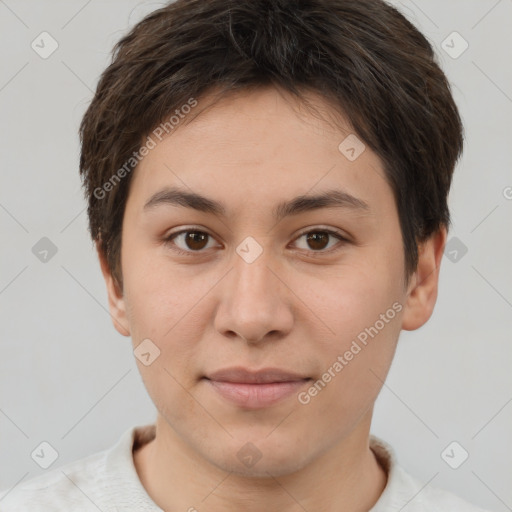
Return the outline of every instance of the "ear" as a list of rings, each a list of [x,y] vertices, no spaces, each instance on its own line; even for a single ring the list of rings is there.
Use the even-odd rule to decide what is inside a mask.
[[[122,292],[112,274],[108,265],[104,252],[101,250],[99,242],[96,242],[96,248],[103,276],[106,284],[108,296],[110,315],[115,328],[122,336],[130,336],[130,331],[128,327],[129,323],[126,313],[126,308],[124,298]]]
[[[413,330],[417,329],[426,323],[431,316],[437,299],[438,284],[441,260],[443,255],[447,234],[446,227],[443,226],[427,240],[418,246],[418,264],[415,272],[411,277],[408,289],[406,302],[402,319],[402,329],[407,330]]]

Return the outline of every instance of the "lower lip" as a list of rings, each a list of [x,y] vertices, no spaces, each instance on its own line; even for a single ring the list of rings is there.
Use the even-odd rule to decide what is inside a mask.
[[[306,379],[298,381],[279,382],[260,384],[238,383],[215,381],[205,379],[215,391],[228,400],[239,406],[252,409],[264,408],[274,404],[298,392],[310,379]]]

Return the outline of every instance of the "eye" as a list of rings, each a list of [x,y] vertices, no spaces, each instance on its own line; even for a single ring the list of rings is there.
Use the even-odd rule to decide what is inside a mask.
[[[301,248],[305,250],[314,253],[320,252],[321,254],[333,252],[332,247],[336,245],[336,243],[329,245],[332,242],[341,242],[349,242],[342,234],[330,229],[325,228],[321,228],[302,233],[295,241],[299,240],[305,237],[305,243],[306,247]],[[333,240],[334,237],[337,240]]]
[[[169,235],[165,237],[165,243],[174,251],[181,255],[194,255],[194,253],[201,253],[214,246],[208,243],[214,239],[210,234],[204,231],[195,229],[185,229]],[[301,234],[295,239],[295,243],[303,238],[307,247],[298,247],[313,254],[314,256],[327,253],[333,252],[332,246],[337,244],[332,242],[338,241],[338,245],[343,245],[344,242],[348,243],[347,238],[337,231],[325,228],[316,228],[318,229],[308,231]]]
[[[208,249],[208,239],[214,239],[209,234],[203,231],[192,229],[187,229],[171,234],[165,238],[165,243],[169,245],[174,250],[179,254],[190,255],[195,252],[204,252],[203,249]]]

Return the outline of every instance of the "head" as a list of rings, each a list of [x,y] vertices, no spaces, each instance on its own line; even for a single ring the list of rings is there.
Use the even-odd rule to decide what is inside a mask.
[[[104,72],[80,128],[82,147],[80,167],[87,196],[90,227],[107,285],[111,312],[117,331],[132,338],[134,347],[149,339],[160,355],[148,366],[138,362],[143,379],[160,415],[174,432],[198,453],[220,468],[234,471],[284,473],[308,463],[348,436],[368,417],[389,368],[401,329],[417,329],[429,319],[435,304],[440,261],[449,225],[447,198],[454,168],[462,149],[462,125],[446,78],[437,63],[430,44],[397,10],[380,0],[313,0],[292,2],[281,0],[178,0],[144,18],[115,47],[112,63]],[[233,366],[287,369],[309,379],[294,397],[263,408],[236,407],[211,390],[207,377],[217,370]],[[259,465],[244,469],[235,453],[250,440],[264,454]],[[293,418],[283,420],[293,407]]]

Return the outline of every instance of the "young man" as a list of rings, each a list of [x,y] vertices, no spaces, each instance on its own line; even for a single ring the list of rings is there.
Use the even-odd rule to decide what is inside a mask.
[[[144,384],[158,411],[156,424],[129,429],[115,447],[18,486],[2,501],[3,510],[285,511],[480,511],[449,492],[437,490],[407,474],[397,463],[390,445],[370,434],[373,406],[389,370],[401,330],[416,330],[431,317],[437,295],[439,271],[449,220],[447,200],[453,169],[462,149],[462,125],[447,82],[426,39],[395,9],[379,0],[180,0],[149,15],[116,45],[113,61],[104,73],[81,126],[82,149],[80,167],[87,195],[91,235],[96,244],[116,330],[131,338]]]

